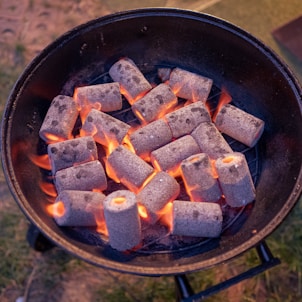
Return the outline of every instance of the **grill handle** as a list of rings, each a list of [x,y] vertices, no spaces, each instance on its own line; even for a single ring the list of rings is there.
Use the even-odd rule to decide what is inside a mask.
[[[280,258],[275,258],[264,240],[256,246],[256,250],[260,261],[260,264],[254,267],[227,280],[206,289],[195,294],[194,293],[186,276],[187,275],[182,274],[174,276],[175,280],[176,291],[177,297],[177,302],[196,302],[201,301],[207,298],[240,282],[253,277],[281,263]]]

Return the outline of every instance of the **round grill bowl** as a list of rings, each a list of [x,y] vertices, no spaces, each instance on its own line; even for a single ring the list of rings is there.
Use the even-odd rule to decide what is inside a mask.
[[[230,259],[253,247],[272,232],[282,222],[298,200],[301,193],[302,177],[301,169],[302,155],[302,134],[301,89],[292,73],[278,57],[260,41],[241,29],[222,20],[209,15],[184,10],[155,8],[135,10],[106,16],[89,22],[66,33],[43,50],[29,65],[20,76],[8,99],[2,122],[2,163],[9,187],[16,201],[26,216],[47,238],[74,255],[95,265],[124,272],[142,275],[170,275],[204,269]],[[110,248],[88,243],[75,235],[71,229],[58,227],[52,218],[45,212],[46,196],[38,186],[41,179],[41,170],[28,159],[28,153],[36,154],[40,147],[38,132],[51,100],[60,93],[72,94],[73,89],[78,85],[92,82],[98,77],[108,72],[110,66],[120,58],[126,56],[132,59],[147,72],[157,66],[166,65],[177,66],[203,75],[213,79],[216,87],[225,87],[232,96],[235,104],[239,107],[261,118],[266,122],[265,131],[258,145],[259,176],[256,185],[257,196],[253,206],[245,208],[240,217],[218,238],[201,245],[178,251],[159,253],[120,253]]]

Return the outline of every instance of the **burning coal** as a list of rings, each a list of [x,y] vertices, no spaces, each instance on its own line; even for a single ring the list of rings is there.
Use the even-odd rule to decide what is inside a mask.
[[[218,237],[222,232],[223,212],[222,208],[226,205],[236,208],[245,206],[255,200],[255,189],[244,154],[234,152],[222,134],[222,132],[249,146],[254,146],[260,138],[264,128],[264,121],[230,104],[231,97],[225,90],[221,94],[221,101],[213,115],[206,103],[214,82],[210,79],[179,68],[158,68],[158,76],[163,82],[157,85],[150,83],[131,59],[123,58],[114,64],[108,72],[114,82],[75,88],[73,97],[59,95],[53,99],[40,130],[40,137],[48,146],[48,153],[42,157],[31,155],[32,161],[41,168],[51,170],[53,178],[52,189],[43,190],[52,198],[46,210],[55,220],[59,226],[94,227],[103,235],[108,237],[111,247],[120,251],[135,249],[143,243],[142,230],[144,226],[163,225],[172,236],[208,237]],[[127,100],[140,125],[133,126],[122,120],[113,116],[112,112],[122,109],[123,97]],[[77,120],[81,120],[81,130],[73,131]],[[119,184],[117,189],[112,189],[110,183]]]

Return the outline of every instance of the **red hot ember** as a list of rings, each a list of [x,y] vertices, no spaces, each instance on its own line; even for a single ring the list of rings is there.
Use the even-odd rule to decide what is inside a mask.
[[[214,123],[210,122],[203,122],[199,126],[195,128],[191,134],[198,144],[202,152],[208,154],[211,159],[216,159],[224,154],[233,152],[231,148],[222,135],[216,127]]]
[[[188,158],[182,161],[181,166],[181,171],[182,177],[184,181],[186,189],[192,201],[196,201],[215,202],[221,198],[221,191],[210,159],[208,155],[204,153],[199,153]]]
[[[55,203],[49,206],[57,224],[61,226],[72,226],[89,227],[96,226],[98,221],[104,220],[103,207],[103,202],[105,198],[105,195],[99,192],[80,191],[74,190],[67,190],[61,192],[57,197]]]
[[[109,83],[93,85],[85,86],[76,88],[74,97],[78,103],[81,110],[81,116],[83,113],[87,113],[93,108],[100,110],[104,112],[109,112],[119,110],[122,108],[122,98],[120,92],[120,85],[116,82],[112,82],[114,83]]]
[[[182,161],[183,160],[192,155],[199,153],[200,149],[198,145],[192,136],[187,135],[171,142],[162,147],[151,152],[151,162],[154,167],[158,170],[167,171],[173,173],[175,173],[179,166]]]
[[[67,168],[71,167],[74,165],[83,163],[98,159],[97,147],[95,142],[91,136],[87,136],[64,141],[51,144],[48,145],[48,154],[51,164],[53,176],[58,171]]]
[[[245,158],[244,154],[237,152],[233,152],[235,153],[227,154],[217,159],[215,163],[219,181],[226,202],[232,207],[239,207],[244,206],[251,202],[255,199],[255,189],[248,165]]]
[[[113,80],[120,83],[121,87],[121,91],[124,95],[130,104],[132,104],[149,91],[152,87],[150,84],[136,65],[131,59],[127,58],[123,58],[118,61],[114,64],[113,64],[109,70],[109,74]]]
[[[264,129],[264,121],[230,104],[225,104],[217,114],[215,120],[216,127],[222,132],[250,147],[255,146],[262,134]]]
[[[65,190],[71,190],[90,191],[94,190],[103,191],[107,188],[107,177],[105,173],[104,169],[100,161],[95,160],[90,162],[89,162],[70,167],[59,171],[55,175],[55,185],[58,193]]]
[[[162,171],[155,174],[151,180],[145,185],[141,191],[137,194],[138,202],[144,206],[148,215],[147,219],[150,224],[154,224],[160,217],[158,213],[162,210],[167,203],[172,201],[179,195],[180,191],[180,186],[176,180],[172,176],[165,172]]]
[[[184,135],[189,134],[202,122],[211,122],[211,118],[209,113],[204,103],[200,101],[196,102],[188,105],[174,111],[165,115],[164,118],[167,122],[172,132],[173,137],[176,138],[180,137]]]
[[[223,220],[222,211],[218,203],[184,201],[180,200],[176,200],[173,202],[172,223],[172,234],[177,235],[184,236],[203,237],[207,237],[212,238],[220,236],[222,229],[222,222]]]
[[[165,84],[160,84],[154,88],[150,91],[144,96],[132,105],[132,110],[141,123],[149,123],[157,119],[162,117],[165,113],[171,110],[178,102],[177,98],[174,94],[169,86]]]
[[[123,184],[129,189],[136,192],[140,189],[148,177],[152,174],[154,170],[151,166],[138,156],[122,145],[116,147],[108,157],[106,163],[106,167],[107,175],[117,182],[121,182]]]
[[[115,118],[110,115],[95,109],[92,109],[87,116],[82,126],[81,131],[81,135],[88,135],[93,136],[94,140],[100,144],[108,147],[110,142],[116,146],[122,143],[124,138],[131,127],[127,124]]]
[[[195,73],[190,72],[179,68],[174,68],[171,73],[169,80],[169,84],[173,91],[178,97],[194,101],[199,101],[206,102],[212,87],[213,80]]]
[[[41,126],[39,134],[42,139],[48,143],[71,139],[72,137],[72,131],[79,113],[77,108],[77,104],[72,97],[62,95],[58,95],[53,99]]]
[[[141,224],[138,211],[138,207],[136,195],[133,192],[125,190],[118,190],[108,195],[104,200],[104,212],[105,220],[109,236],[109,242],[112,248],[122,251],[128,250],[133,248],[139,244],[141,240]]]

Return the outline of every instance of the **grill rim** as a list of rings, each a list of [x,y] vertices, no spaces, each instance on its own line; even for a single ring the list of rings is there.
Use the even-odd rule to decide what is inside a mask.
[[[99,18],[77,27],[63,35],[43,50],[28,66],[24,71],[14,86],[8,100],[2,120],[1,145],[1,154],[4,173],[11,192],[24,214],[37,226],[46,237],[72,254],[81,258],[93,264],[122,272],[148,276],[171,275],[186,272],[190,272],[210,267],[217,264],[238,256],[247,250],[253,247],[263,239],[273,232],[286,217],[298,200],[302,190],[302,171],[301,167],[296,183],[289,198],[284,202],[284,206],[279,210],[279,214],[263,229],[235,249],[225,252],[218,257],[198,261],[197,263],[181,264],[179,266],[157,267],[135,266],[132,264],[122,263],[97,257],[74,245],[71,240],[67,240],[47,226],[43,220],[36,213],[28,202],[19,185],[11,160],[10,155],[12,151],[10,143],[11,130],[13,126],[13,115],[16,109],[18,96],[30,79],[36,68],[43,64],[52,53],[59,47],[63,47],[65,43],[77,36],[81,30],[83,34],[99,23],[106,24],[117,21],[127,20],[127,18],[132,18],[148,16],[155,14],[158,16],[169,16],[192,19],[213,24],[236,35],[250,43],[268,57],[290,83],[295,94],[296,98],[300,100],[299,105],[301,115],[301,89],[295,77],[283,62],[270,49],[257,39],[241,29],[219,18],[205,14],[177,9],[161,9],[153,8],[151,9],[141,9],[118,13]]]

